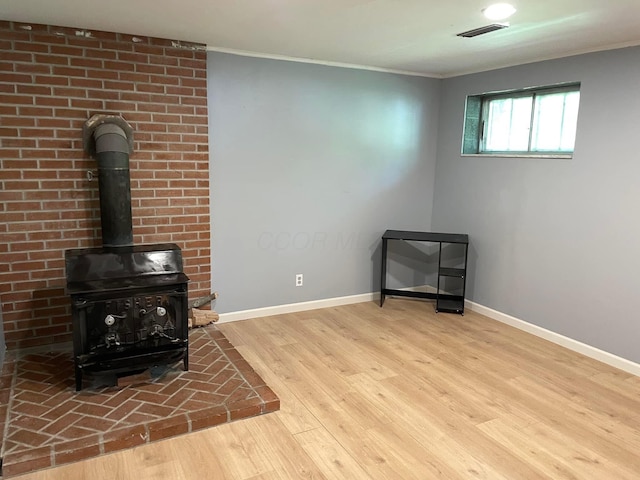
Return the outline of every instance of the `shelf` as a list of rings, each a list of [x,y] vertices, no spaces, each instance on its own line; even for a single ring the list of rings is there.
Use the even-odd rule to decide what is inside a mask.
[[[457,300],[447,299],[438,299],[437,302],[436,308],[438,312],[463,313],[464,311],[464,299]]]
[[[404,231],[394,230],[386,230],[382,238],[388,240],[396,240],[417,241],[443,243],[455,243],[468,244],[468,234],[462,234],[441,233],[427,232]]]
[[[386,295],[402,296],[436,300],[436,311],[464,314],[466,279],[466,271],[468,256],[468,235],[464,234],[392,230],[386,230],[382,237],[382,256],[380,305],[382,308]],[[437,282],[435,293],[386,288],[387,246],[389,240],[396,241],[431,242],[438,244],[438,259]],[[463,268],[443,267],[442,264],[457,265]],[[455,255],[456,248],[463,248],[463,253]],[[451,247],[457,243],[460,247]],[[458,280],[445,280],[449,278]]]
[[[380,292],[384,295],[406,297],[418,298],[431,299],[436,299],[437,295],[436,293],[417,291],[405,290],[389,289],[385,289]]]
[[[441,267],[439,271],[439,275],[442,276],[451,277],[464,278],[465,276],[465,269],[463,268],[453,268]]]

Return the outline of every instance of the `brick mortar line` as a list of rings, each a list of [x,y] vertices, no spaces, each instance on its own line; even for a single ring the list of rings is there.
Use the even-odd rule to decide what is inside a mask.
[[[214,343],[229,364],[232,365],[237,374],[241,377],[245,384],[250,386],[252,391],[257,394],[264,404],[264,400],[259,396],[255,390],[254,386],[248,381],[241,371],[235,364],[227,355],[224,349],[222,349],[214,337],[213,338],[205,328],[205,334],[209,337],[210,341]],[[229,342],[233,350],[237,352],[236,348]],[[228,421],[230,421],[230,412],[227,407],[227,412],[229,416]]]
[[[28,161],[44,161],[46,162],[75,161],[80,159],[52,158],[43,158],[36,156],[32,157],[8,158],[4,160],[19,161],[23,160]],[[6,147],[4,148],[0,147],[0,152],[7,150],[14,150],[31,152],[46,151],[57,151],[61,149],[45,147]],[[191,153],[203,154],[210,153],[205,151],[191,150],[186,151],[180,150],[152,150],[154,151],[145,150],[144,153],[157,154],[164,154],[168,153],[183,154],[187,155]],[[152,161],[172,161],[207,162],[208,160],[187,159],[177,159],[173,160],[157,159]],[[38,179],[43,181],[52,180],[50,181],[62,180],[79,181],[83,178],[70,178],[58,177],[47,179]],[[183,145],[208,145],[205,143],[179,142]],[[35,181],[36,179],[9,179],[1,181]],[[60,169],[60,171],[71,172],[77,172],[78,168],[68,168],[64,169]],[[154,172],[158,169],[152,168],[142,168],[135,171],[150,171]],[[43,170],[41,168],[31,168],[22,170],[31,172]],[[192,169],[185,170],[189,172],[200,171],[192,167]],[[135,181],[145,181],[149,179],[134,178]],[[204,180],[207,178],[197,178],[194,180]],[[146,159],[138,161],[151,161]],[[186,180],[192,180],[189,178],[183,178]],[[67,150],[76,150],[71,148]]]
[[[88,72],[104,72],[125,74],[175,78],[189,80],[206,83],[206,77],[198,77],[195,73],[206,72],[206,67],[202,68],[179,65],[171,65],[164,63],[144,63],[132,60],[100,60],[78,55],[43,53],[36,54],[56,58],[64,58],[68,60],[90,60],[103,62],[102,66],[91,66],[68,63],[61,63],[38,61],[33,52],[14,50],[14,52],[35,56],[30,61],[13,60],[12,65],[37,65],[51,68],[50,72],[27,72],[16,70],[4,73],[4,75],[13,75],[37,77],[55,77],[107,81],[126,81],[113,78],[101,80],[97,77],[89,77]],[[156,68],[164,70],[164,73],[145,71],[145,68],[129,70],[103,66],[105,61],[118,62],[129,65],[151,67],[150,71]],[[52,72],[56,67],[80,70],[86,75],[65,75]],[[191,61],[202,62],[206,63],[206,59],[188,59]],[[184,74],[175,72],[170,74],[171,70],[185,70]],[[188,70],[192,75],[185,75]],[[200,88],[200,87],[188,87],[184,88]]]
[[[56,110],[87,111],[87,107],[69,105],[59,106],[51,106],[37,103],[14,103],[5,105],[18,108],[35,109],[33,108]],[[78,100],[91,102],[118,103],[131,103],[137,105],[159,105],[151,101],[141,101],[105,99],[88,96],[84,97],[75,97],[67,96],[72,101]],[[203,114],[177,113],[170,113],[148,110],[123,110],[124,113],[137,114],[178,115],[196,117],[207,117]],[[195,108],[200,107],[206,107],[206,105],[167,103],[160,106],[172,107],[175,106]],[[24,118],[43,119],[42,115],[35,115],[7,114],[6,117],[17,117]],[[191,98],[205,98],[191,95],[180,96],[168,94],[156,94],[164,97]],[[13,97],[21,96],[27,98],[32,98],[33,94],[4,94]],[[149,120],[136,120],[136,122],[145,123],[155,123]],[[72,120],[80,120],[80,118],[75,117],[71,117]],[[59,116],[54,118],[58,120]],[[138,92],[130,92],[135,94]],[[67,121],[67,118],[62,119]],[[145,95],[148,93],[141,93]],[[48,119],[51,117],[44,117]]]
[[[103,87],[98,90],[94,87],[79,87],[75,86],[40,83],[35,81],[30,83],[14,83],[10,85],[16,86],[18,85],[48,87],[53,89],[57,88],[78,90],[102,92],[116,92],[120,94],[135,95],[152,95],[172,99],[176,98],[180,99],[184,98],[207,99],[207,97],[193,94],[170,94],[155,92],[150,92]],[[81,100],[92,100],[108,102],[143,103],[141,104],[154,103],[150,100],[131,100],[95,98],[88,96],[76,96],[66,95],[65,99],[72,100],[76,99]],[[12,103],[5,106],[13,106],[26,108],[30,108],[34,105],[39,108],[64,109],[72,109],[71,105],[59,106],[44,105],[35,103],[23,104],[14,104]],[[51,98],[42,94],[18,93],[2,92],[0,96],[11,97],[30,98],[34,100],[37,98]],[[204,105],[184,105],[177,103],[165,102],[159,105],[168,106],[175,105],[197,107],[206,107],[206,101]],[[139,82],[143,85],[160,85],[152,83],[145,83]],[[121,81],[123,83],[131,83],[135,86],[136,82],[126,81]],[[201,87],[178,87],[181,88],[197,89]],[[64,76],[56,76],[56,78],[69,78]],[[113,81],[119,81],[121,80],[110,80]],[[206,89],[206,86],[201,88]]]
[[[13,366],[12,379],[10,389],[10,395],[9,400],[7,403],[7,410],[5,416],[4,423],[3,427],[4,427],[2,444],[0,447],[0,459],[4,459],[5,455],[6,442],[8,438],[8,434],[10,425],[10,418],[11,408],[14,402],[14,391],[15,385],[17,381],[17,359],[13,359]]]
[[[57,25],[42,24],[35,22],[27,22],[9,21],[9,26],[0,28],[0,31],[6,31],[19,33],[23,33],[29,36],[29,41],[33,41],[33,35],[49,35],[55,38],[76,38],[94,40],[98,42],[121,43],[125,45],[144,45],[145,47],[180,50],[202,51],[206,51],[206,45],[204,44],[182,40],[171,39],[118,32],[112,32],[96,29],[91,29],[80,27],[68,27]],[[157,45],[150,42],[157,40],[173,43],[171,45]],[[33,29],[33,25],[45,28]],[[24,40],[10,39],[11,42]],[[102,38],[106,34],[111,38]],[[94,31],[99,36],[92,36]],[[136,42],[134,39],[142,40]],[[82,35],[77,34],[82,31]]]
[[[54,132],[65,131],[75,131],[78,129],[71,127],[48,127],[13,125],[4,125],[4,128],[14,128],[20,130],[50,130]],[[203,115],[191,115],[187,113],[178,113],[174,114],[158,113],[158,115],[174,115],[182,117],[195,118],[207,118]],[[205,133],[195,134],[197,133],[173,132],[154,132],[150,132],[162,135],[170,134],[173,135],[206,135]],[[17,114],[15,115],[5,115],[4,118],[12,117],[21,118],[32,118],[38,120],[43,118],[35,115],[23,115]],[[130,123],[155,125],[158,122],[151,120],[132,120]],[[176,126],[184,126],[185,122],[163,122],[162,124],[169,127]],[[179,144],[194,145],[208,145],[208,142],[200,142],[180,141]],[[40,138],[32,137],[36,140],[60,140],[62,143],[68,140],[54,136],[49,138]],[[74,117],[66,117],[64,118],[56,117],[56,120],[81,120],[80,118]],[[121,112],[125,118],[127,113],[137,113],[140,111],[125,111]],[[43,147],[42,150],[59,150],[59,148]],[[161,141],[149,142],[141,139],[140,142],[149,143],[166,143]],[[12,139],[16,137],[3,135],[0,138]],[[0,147],[9,149],[22,148],[30,148],[28,147]],[[78,112],[84,112],[87,108],[77,108]],[[205,125],[201,124],[187,123],[187,125]],[[68,108],[62,108],[59,110],[71,110]],[[152,152],[155,150],[143,150],[146,152]],[[39,149],[31,146],[30,150]],[[74,140],[80,142],[80,137]],[[136,141],[134,131],[134,141]],[[28,108],[34,108],[29,106]]]

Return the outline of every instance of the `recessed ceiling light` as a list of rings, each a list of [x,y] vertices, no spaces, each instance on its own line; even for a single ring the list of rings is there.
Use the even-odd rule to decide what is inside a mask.
[[[503,20],[513,15],[516,11],[515,7],[507,3],[498,3],[489,6],[482,11],[485,17],[491,20]]]

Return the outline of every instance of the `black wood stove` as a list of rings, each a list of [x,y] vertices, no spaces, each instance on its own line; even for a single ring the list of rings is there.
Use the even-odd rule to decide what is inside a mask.
[[[65,254],[67,277],[67,292],[71,296],[76,389],[81,390],[83,373],[103,373],[124,374],[156,365],[174,363],[183,359],[184,369],[188,370],[188,333],[187,306],[188,278],[182,271],[182,258],[180,248],[172,243],[148,246],[119,247],[76,250],[68,250]]]
[[[82,389],[84,373],[118,376],[136,372],[158,365],[168,365],[183,360],[184,370],[188,370],[188,277],[184,274],[181,249],[176,244],[133,245],[129,164],[129,154],[133,147],[132,128],[120,117],[109,115],[95,115],[85,125],[84,134],[85,148],[98,162],[102,239],[103,246],[99,248],[66,250],[65,255],[67,293],[71,296],[76,390]]]

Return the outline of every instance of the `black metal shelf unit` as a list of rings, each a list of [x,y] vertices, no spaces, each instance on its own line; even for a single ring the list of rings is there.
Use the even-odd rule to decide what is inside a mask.
[[[381,293],[380,302],[381,308],[387,295],[432,299],[436,299],[435,312],[446,312],[464,314],[467,263],[468,253],[468,234],[462,234],[387,230],[382,237]],[[386,288],[387,246],[388,240],[396,240],[438,243],[439,248],[438,255],[438,271],[436,292],[420,292]],[[448,256],[446,249],[452,246],[457,250],[463,249],[462,255]],[[449,265],[453,258],[454,265]]]

